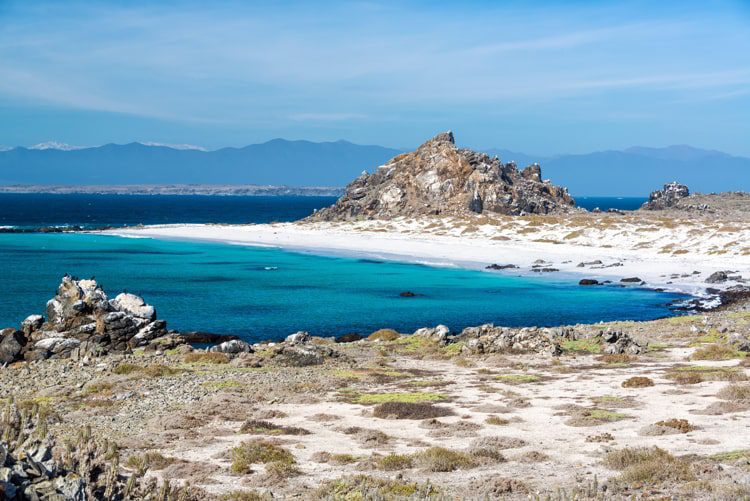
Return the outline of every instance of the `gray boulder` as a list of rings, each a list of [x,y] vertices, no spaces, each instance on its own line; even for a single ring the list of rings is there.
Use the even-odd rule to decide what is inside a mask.
[[[11,363],[19,359],[23,349],[27,342],[27,340],[23,332],[12,328],[0,331],[0,365]]]
[[[210,348],[210,351],[223,353],[230,354],[247,353],[251,353],[254,351],[251,346],[251,345],[241,340],[230,340]]]
[[[680,184],[676,182],[672,182],[664,185],[662,189],[655,191],[650,194],[648,202],[644,203],[641,208],[645,210],[664,210],[676,206],[678,202],[684,198],[689,197],[690,193],[689,188],[685,185]]]

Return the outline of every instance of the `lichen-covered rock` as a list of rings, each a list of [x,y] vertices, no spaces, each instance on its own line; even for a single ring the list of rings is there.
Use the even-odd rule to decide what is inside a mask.
[[[154,307],[145,303],[145,301],[139,296],[128,293],[121,293],[113,299],[110,303],[116,310],[127,313],[135,317],[151,321],[156,320],[156,311]]]
[[[502,164],[498,158],[470,150],[456,147],[452,132],[439,134],[423,144],[415,151],[397,156],[371,174],[364,172],[347,187],[344,195],[332,206],[316,212],[310,219],[331,221],[336,220],[369,219],[445,214],[457,215],[488,212],[513,215],[564,212],[572,210],[576,204],[566,189],[542,180],[540,167],[535,164],[519,172],[514,163]]]
[[[655,191],[650,194],[648,202],[644,203],[641,208],[647,210],[663,210],[675,206],[681,199],[686,198],[690,195],[689,188],[685,185],[680,184],[676,182],[672,182],[664,185],[662,189]]]
[[[622,354],[637,355],[645,352],[647,348],[647,344],[637,342],[628,334],[621,331],[609,330],[598,333],[602,340],[602,352],[606,354]]]

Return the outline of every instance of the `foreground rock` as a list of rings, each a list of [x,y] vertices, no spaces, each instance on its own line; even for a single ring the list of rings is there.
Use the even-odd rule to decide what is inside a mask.
[[[141,297],[128,293],[123,293],[110,300],[95,280],[79,280],[66,275],[58,288],[56,296],[49,301],[46,308],[47,320],[41,315],[31,315],[22,322],[20,330],[6,329],[1,332],[0,349],[0,363],[7,364],[22,359],[30,361],[51,358],[80,358],[118,352],[125,352],[137,347],[151,347],[170,348],[186,342],[173,331],[168,331],[164,320],[157,320],[155,308],[144,301]]]
[[[567,212],[574,208],[575,202],[566,189],[542,180],[540,167],[537,163],[519,171],[514,163],[504,164],[496,157],[456,147],[452,132],[439,134],[419,147],[416,151],[397,156],[371,174],[365,172],[347,186],[345,194],[332,206],[319,211],[309,219],[325,221],[387,218],[391,217],[448,214],[457,215],[488,212],[513,215]]]

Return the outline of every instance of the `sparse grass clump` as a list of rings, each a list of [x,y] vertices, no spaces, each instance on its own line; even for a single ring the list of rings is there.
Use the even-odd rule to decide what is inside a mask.
[[[510,420],[496,416],[489,416],[485,421],[485,423],[492,425],[503,426],[510,424]]]
[[[607,354],[601,355],[596,359],[599,361],[606,364],[617,365],[623,365],[631,363],[635,360],[634,356],[622,353],[623,354]]]
[[[430,484],[423,484],[401,480],[393,480],[363,475],[353,475],[322,483],[313,495],[313,499],[338,500],[354,501],[368,499],[400,499],[404,498],[417,499],[423,499],[440,493]]]
[[[688,379],[697,379],[694,374],[701,378],[701,381],[743,381],[747,379],[744,373],[740,371],[737,367],[709,366],[694,365],[677,367],[666,376],[676,382]]]
[[[284,435],[307,435],[311,432],[302,428],[277,425],[267,421],[253,419],[244,422],[239,431],[240,433],[251,434]]]
[[[267,464],[265,468],[266,478],[275,483],[281,482],[287,479],[302,474],[295,462],[283,461],[275,461]]]
[[[647,377],[639,376],[629,378],[622,383],[622,387],[627,388],[638,388],[654,386],[653,380]]]
[[[713,360],[717,361],[722,360],[728,360],[736,358],[742,358],[741,354],[729,346],[717,344],[711,344],[697,349],[690,357],[691,360]]]
[[[518,384],[538,382],[542,379],[538,376],[527,374],[516,374],[514,375],[505,375],[494,377],[497,381],[509,384]]]
[[[479,462],[471,455],[467,453],[441,447],[431,447],[413,456],[415,464],[421,468],[431,472],[448,472],[463,469],[470,469],[479,465]]]
[[[121,363],[113,369],[113,373],[120,375],[125,375],[136,374],[145,377],[155,378],[169,376],[177,374],[181,371],[163,364],[152,364],[145,366],[127,363]]]
[[[596,338],[581,338],[583,339],[567,340],[563,341],[561,344],[562,349],[567,352],[601,353],[602,349],[601,340]]]
[[[185,355],[183,359],[184,363],[211,364],[224,364],[229,362],[229,358],[226,354],[217,352],[193,352]]]
[[[622,471],[618,480],[626,484],[641,483],[654,483],[691,481],[695,479],[688,462],[675,457],[666,451],[657,447],[651,448],[640,447],[636,448],[628,448],[609,452],[605,458],[605,464],[610,468]]]
[[[413,460],[412,456],[392,453],[385,456],[381,457],[376,460],[376,465],[378,469],[388,471],[394,471],[412,468],[413,464]]]
[[[750,403],[750,385],[746,384],[742,385],[738,384],[731,384],[725,387],[717,393],[717,397],[726,400],[738,402],[746,402]]]
[[[570,419],[566,423],[567,425],[577,427],[595,426],[618,421],[629,418],[630,416],[620,413],[604,409],[592,408],[579,408],[574,410]]]
[[[413,419],[427,419],[447,416],[453,414],[452,410],[446,407],[436,406],[427,402],[401,402],[395,401],[393,402],[387,402],[377,405],[373,410],[373,415],[378,418]]]
[[[232,491],[222,495],[219,499],[221,501],[269,501],[274,498],[268,494],[261,494],[256,491]]]
[[[372,405],[392,402],[409,403],[431,402],[438,401],[447,399],[447,395],[438,393],[421,392],[390,393],[370,394],[361,394],[356,398],[355,403],[366,405]]]
[[[398,332],[392,329],[380,329],[370,334],[367,338],[370,341],[393,341],[397,339],[402,336]]]
[[[231,469],[233,473],[241,474],[250,473],[252,464],[283,463],[295,464],[295,459],[291,452],[267,440],[254,440],[244,442],[231,450],[231,456],[232,460]]]

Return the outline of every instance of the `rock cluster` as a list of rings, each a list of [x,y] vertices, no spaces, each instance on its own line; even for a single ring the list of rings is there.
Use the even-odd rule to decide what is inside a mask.
[[[524,353],[529,352],[555,356],[561,354],[562,350],[558,341],[555,337],[554,332],[548,329],[534,327],[517,329],[501,327],[497,327],[492,324],[484,324],[476,327],[467,327],[455,338],[455,342],[463,342],[466,349],[474,353]]]
[[[685,185],[680,184],[676,182],[672,182],[664,185],[662,189],[655,191],[650,194],[648,202],[644,203],[641,208],[647,210],[662,210],[673,207],[683,198],[687,198],[690,194],[689,188]]]
[[[444,132],[424,143],[415,151],[397,156],[371,174],[364,172],[347,187],[344,195],[332,206],[316,212],[310,219],[330,221],[341,220],[371,219],[442,214],[457,215],[488,212],[513,215],[540,214],[571,211],[576,203],[566,190],[542,179],[538,163],[519,171],[514,163],[503,164],[497,157],[491,157],[486,154],[456,147],[452,132]]]
[[[20,359],[31,360],[71,357],[75,359],[115,352],[124,352],[136,347],[151,345],[169,348],[185,342],[176,332],[167,330],[165,321],[157,319],[154,307],[145,303],[141,297],[128,293],[123,293],[110,300],[95,280],[79,280],[66,275],[58,288],[56,296],[49,301],[46,308],[47,320],[41,315],[31,315],[24,320],[19,329],[5,329],[0,332],[0,364],[8,364]]]

